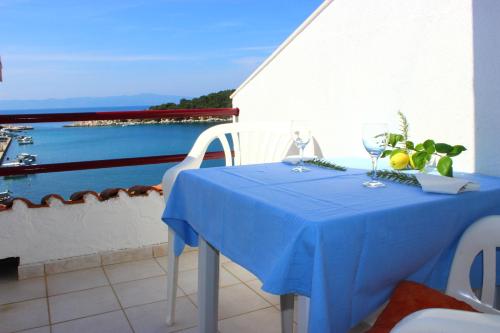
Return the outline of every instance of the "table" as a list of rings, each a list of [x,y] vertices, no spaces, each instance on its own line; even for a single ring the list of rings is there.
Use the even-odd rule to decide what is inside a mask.
[[[470,224],[485,215],[500,214],[500,178],[475,175],[461,175],[481,183],[481,191],[455,195],[426,194],[417,187],[387,182],[387,188],[367,189],[361,185],[367,178],[365,170],[349,169],[345,172],[311,167],[311,172],[300,174],[291,172],[289,164],[275,163],[249,166],[213,168],[185,171],[179,174],[169,198],[163,219],[178,234],[177,255],[182,248],[182,242],[196,247],[202,239],[200,252],[209,266],[199,267],[215,279],[218,267],[214,267],[219,251],[257,276],[263,282],[263,291],[281,295],[293,293],[310,297],[309,332],[346,332],[386,301],[397,282],[407,278],[440,289],[445,288],[452,257],[459,237]],[[200,286],[201,295],[207,296],[203,304],[207,305],[216,300],[217,283],[208,279],[210,285]],[[201,320],[216,325],[217,306]]]

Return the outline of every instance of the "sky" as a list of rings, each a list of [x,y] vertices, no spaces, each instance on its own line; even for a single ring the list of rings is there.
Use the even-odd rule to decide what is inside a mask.
[[[0,54],[3,64],[4,82],[0,83],[0,99],[35,99],[125,95],[147,93],[187,96],[196,96],[224,89],[235,88],[321,4],[322,0],[0,0]]]

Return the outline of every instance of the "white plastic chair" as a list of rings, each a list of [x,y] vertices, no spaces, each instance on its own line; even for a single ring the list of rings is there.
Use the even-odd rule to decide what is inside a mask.
[[[500,332],[500,315],[445,309],[427,309],[418,311],[406,317],[395,326],[391,333],[457,333],[463,332],[480,333],[496,333]]]
[[[465,302],[478,311],[483,312],[479,314],[464,311],[440,309],[429,309],[416,312],[406,317],[390,333],[437,332],[445,333],[450,332],[500,332],[500,311],[494,307],[496,291],[496,250],[500,245],[500,216],[489,216],[479,220],[468,228],[461,237],[453,260],[446,290],[446,294]],[[481,296],[477,296],[472,289],[470,278],[470,270],[475,258],[482,252],[483,258],[483,280]],[[468,330],[467,327],[475,327]]]
[[[465,231],[460,240],[453,261],[448,282],[446,293],[467,303],[475,309],[485,313],[500,314],[499,310],[494,308],[495,304],[496,286],[496,250],[500,245],[500,216],[489,216],[481,219],[472,225]],[[480,298],[473,292],[470,280],[470,270],[476,256],[482,252],[483,256],[483,277],[482,290]]]
[[[276,162],[281,161],[286,155],[297,154],[297,147],[292,143],[289,124],[280,123],[249,123],[233,123],[214,126],[204,131],[197,139],[187,157],[180,163],[166,171],[163,177],[162,184],[165,201],[167,201],[173,185],[177,176],[181,171],[199,168],[210,144],[215,140],[219,140],[224,150],[226,166],[233,166],[251,164]],[[167,324],[172,325],[175,320],[175,304],[178,276],[178,258],[174,254],[174,241],[175,233],[169,228],[168,244],[167,291]],[[323,157],[319,144],[313,137],[307,151],[319,158]],[[230,136],[233,144],[234,158],[228,140],[226,136]]]

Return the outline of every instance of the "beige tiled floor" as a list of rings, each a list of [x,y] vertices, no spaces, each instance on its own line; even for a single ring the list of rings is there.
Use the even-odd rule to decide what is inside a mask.
[[[156,258],[50,275],[45,278],[36,278],[19,281],[8,281],[0,280],[0,333],[127,333],[197,333],[197,251],[189,251],[181,255],[176,311],[176,322],[174,326],[168,327],[165,322],[166,306],[166,275],[167,257]],[[221,255],[219,307],[219,333],[269,333],[280,332],[279,297],[262,291],[260,281],[252,274]]]
[[[183,254],[180,261],[179,286],[177,297],[176,324],[170,328],[165,324],[166,302],[166,270],[167,258],[163,257],[70,272],[50,275],[45,278],[38,278],[19,281],[0,281],[0,333],[24,332],[29,333],[60,333],[75,332],[82,333],[133,332],[138,333],[175,332],[184,333],[197,332],[197,251],[191,251]],[[263,333],[280,331],[280,323],[279,312],[276,306],[279,302],[279,298],[260,291],[260,283],[253,275],[222,256],[220,275],[220,320],[219,325],[221,333],[238,332],[254,332]]]

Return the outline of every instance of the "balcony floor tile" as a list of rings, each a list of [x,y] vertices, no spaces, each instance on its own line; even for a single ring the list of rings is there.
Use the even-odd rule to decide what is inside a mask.
[[[280,320],[280,312],[273,307],[264,309],[223,320],[219,321],[219,329],[220,333],[233,333],[231,332],[246,333],[262,332],[271,333],[281,333]]]
[[[49,302],[53,333],[81,332],[86,333],[129,332],[142,333],[158,332],[194,333],[198,332],[198,311],[196,306],[197,274],[197,251],[184,252],[181,258],[182,268],[179,274],[179,291],[177,301],[176,324],[170,328],[165,324],[166,306],[166,275],[160,263],[166,264],[166,257],[123,263],[96,268],[57,274],[47,276],[48,290],[51,296],[46,297],[44,278],[5,282],[0,282],[0,298],[12,303],[0,306],[0,333],[49,333],[49,310],[46,303]],[[256,280],[255,276],[236,264],[224,259],[220,269],[219,325],[220,333],[235,332],[271,333],[280,331],[279,297],[263,292],[260,281]],[[363,332],[365,328],[355,330],[352,332]],[[184,296],[183,289],[189,293],[188,297]],[[26,298],[40,297],[34,299],[22,300]]]
[[[266,308],[273,306],[247,286],[243,284],[239,284],[219,289],[219,319],[223,319]],[[192,301],[197,305],[197,294],[188,295]]]
[[[120,309],[120,306],[111,287],[107,286],[97,288],[54,296],[49,297],[49,303],[52,322],[55,323],[103,313]]]
[[[51,333],[50,330],[50,326],[43,326],[45,327],[41,327],[25,330],[17,332],[19,333]]]
[[[109,278],[110,282],[113,284],[123,282],[136,280],[151,277],[158,276],[166,274],[161,268],[159,264],[153,259],[146,259],[148,260],[143,260],[111,265],[105,266],[104,265],[104,269]]]
[[[261,289],[262,285],[262,283],[258,280],[253,280],[245,283],[262,297],[267,300],[270,304],[275,305],[281,304],[280,303],[280,299],[279,295],[277,295],[271,294],[266,292]]]
[[[44,297],[46,296],[45,281],[43,277],[35,278],[17,281],[18,280],[6,281],[0,281],[0,304],[4,304],[22,301],[32,299]]]
[[[49,324],[49,320],[46,297],[38,299],[3,305],[0,305],[0,332],[10,332],[44,326]]]
[[[125,308],[133,306],[156,302],[166,300],[167,280],[166,276],[156,277],[121,283],[113,285],[113,287],[120,301],[121,305]],[[177,297],[185,295],[183,293],[178,287]]]
[[[197,324],[197,310],[187,297],[182,297],[177,299],[176,308],[176,323],[172,326],[167,326],[165,319],[166,311],[166,302],[159,302],[126,309],[125,311],[136,333],[160,333],[175,332],[187,328],[195,327]]]
[[[198,267],[198,251],[191,251],[189,252],[185,252],[180,256],[179,263],[179,271],[191,270],[199,268]]]
[[[179,272],[178,284],[181,289],[187,294],[192,294],[197,292],[198,286],[198,271],[196,268],[195,270],[183,271]],[[241,283],[241,281],[227,271],[221,267],[220,272],[219,286],[223,287]]]
[[[233,262],[227,262],[223,264],[222,265],[222,266],[239,279],[244,282],[249,281],[256,280],[257,278],[256,276],[244,268],[237,264]]]
[[[95,268],[50,275],[47,276],[47,281],[48,295],[51,296],[59,294],[83,290],[103,286],[110,285],[105,275],[102,268]]]
[[[118,311],[112,312],[84,318],[65,322],[57,324],[52,327],[52,333],[113,333],[117,332],[124,333],[131,333],[133,332],[122,310]]]

